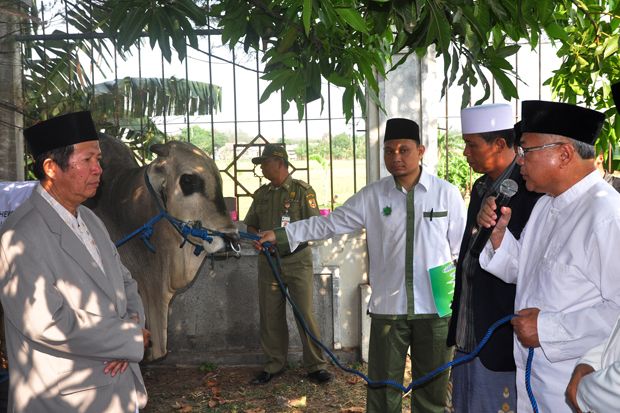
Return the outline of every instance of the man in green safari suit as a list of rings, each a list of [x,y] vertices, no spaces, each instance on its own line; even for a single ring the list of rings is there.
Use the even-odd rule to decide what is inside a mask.
[[[254,164],[260,164],[264,177],[271,182],[263,185],[254,193],[253,200],[244,222],[247,226],[248,232],[256,233],[284,226],[292,222],[319,215],[315,193],[310,185],[300,180],[293,179],[288,170],[288,157],[285,149],[282,145],[267,144],[261,156],[251,159]],[[287,362],[288,338],[288,331],[286,319],[286,303],[265,256],[259,254],[258,263],[258,280],[261,346],[267,358],[264,368],[251,383],[256,384],[265,384],[284,370]],[[312,312],[313,280],[312,253],[307,243],[294,252],[284,251],[281,258],[281,276],[313,335],[320,338],[318,326]],[[297,322],[303,348],[303,362],[310,380],[320,383],[327,383],[331,378],[331,374],[326,370],[327,364],[319,347],[313,343],[301,325]]]

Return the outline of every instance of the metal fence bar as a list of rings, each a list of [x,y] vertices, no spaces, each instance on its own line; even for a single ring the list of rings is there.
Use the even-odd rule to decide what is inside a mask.
[[[167,131],[167,113],[168,107],[166,99],[166,90],[165,79],[166,81],[165,72],[165,60],[162,55],[161,64],[161,73],[163,97],[163,123],[165,139],[166,141],[168,140]]]
[[[103,32],[77,33],[58,33],[46,34],[44,30],[42,35],[32,34],[21,34],[15,36],[15,40],[20,42],[31,41],[58,40],[72,40],[105,39],[111,39],[115,37]],[[219,35],[223,32],[218,29],[197,29],[193,32],[198,36],[207,36],[212,34]],[[149,33],[142,32],[139,37],[149,37]],[[42,16],[42,21],[45,22],[44,14],[43,13],[44,8],[43,4],[41,8]]]
[[[352,146],[353,168],[353,180],[354,190],[353,188],[354,193],[357,192],[357,152],[356,129],[356,119],[355,106],[354,104],[352,112],[351,124],[352,128]],[[332,200],[332,210],[334,207],[334,200]]]
[[[260,70],[260,64],[259,55],[257,51],[256,56],[256,79],[257,101],[257,111],[258,131],[258,135],[261,135],[261,110],[260,95],[261,97],[260,88],[260,78],[259,74]]]
[[[186,95],[187,93],[186,100],[186,114],[185,116],[187,132],[186,133],[188,142],[191,142],[190,112],[189,114],[191,98],[190,90],[189,81],[189,69],[188,65],[189,59],[187,55],[184,61],[185,71],[185,79]],[[212,144],[212,149],[214,146]]]
[[[329,170],[330,182],[330,197],[329,204],[331,209],[334,210],[334,191],[333,158],[333,144],[332,122],[331,113],[332,115],[331,106],[331,88],[329,82],[327,86],[328,106],[328,120],[329,152],[329,160],[330,166]]]

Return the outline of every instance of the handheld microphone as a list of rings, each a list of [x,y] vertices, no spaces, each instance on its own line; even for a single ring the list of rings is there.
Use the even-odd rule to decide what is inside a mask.
[[[499,221],[501,214],[501,207],[506,206],[510,200],[518,191],[518,185],[513,179],[506,179],[500,184],[499,191],[496,195],[496,211],[497,221]],[[474,241],[469,251],[472,257],[478,258],[484,247],[489,239],[494,228],[494,226],[487,228],[479,228]]]

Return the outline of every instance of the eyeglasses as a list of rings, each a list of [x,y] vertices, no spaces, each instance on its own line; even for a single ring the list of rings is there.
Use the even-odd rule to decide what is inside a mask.
[[[564,144],[564,142],[553,142],[555,143],[551,143],[538,146],[529,147],[525,148],[520,146],[517,147],[517,155],[522,158],[529,152],[542,150]]]

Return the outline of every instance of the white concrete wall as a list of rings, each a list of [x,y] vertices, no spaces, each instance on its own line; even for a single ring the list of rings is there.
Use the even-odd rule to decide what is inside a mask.
[[[360,329],[361,323],[360,308],[366,308],[367,303],[361,302],[358,290],[358,285],[367,283],[367,254],[365,232],[341,236],[324,241],[313,243],[313,256],[315,272],[320,269],[327,268],[338,268],[339,274],[338,303],[333,304],[338,310],[339,319],[334,325],[334,336],[340,338],[339,345],[343,348],[359,348],[361,333]]]

